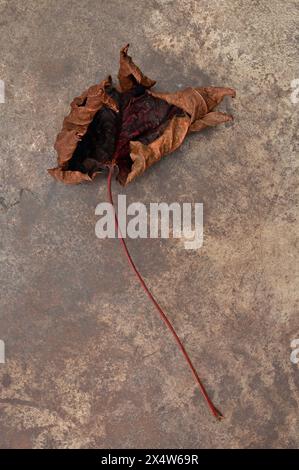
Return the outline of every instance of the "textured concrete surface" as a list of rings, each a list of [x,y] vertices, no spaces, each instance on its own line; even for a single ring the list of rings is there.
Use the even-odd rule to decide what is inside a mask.
[[[0,364],[0,448],[113,448],[117,447],[236,448],[298,447],[298,365],[290,363],[290,341],[299,337],[298,308],[298,155],[295,148],[296,126],[299,104],[291,103],[291,81],[299,77],[296,35],[299,13],[297,1],[160,0],[134,1],[59,0],[0,0],[1,77],[6,87],[6,103],[0,104],[1,134],[1,304],[0,337],[6,344],[6,364]],[[189,137],[181,149],[158,164],[125,190],[115,185],[113,189],[127,195],[129,201],[204,202],[204,246],[196,251],[186,251],[180,240],[129,240],[129,247],[148,284],[173,321],[212,396],[227,418],[221,423],[213,421],[177,348],[129,269],[116,240],[98,240],[94,234],[96,204],[106,199],[105,179],[77,187],[65,187],[52,180],[45,171],[55,163],[54,141],[72,98],[108,73],[117,74],[119,48],[130,41],[132,57],[150,77],[157,79],[157,90],[175,90],[187,85],[219,85],[237,88],[237,99],[226,103],[221,108],[234,114],[236,122]]]

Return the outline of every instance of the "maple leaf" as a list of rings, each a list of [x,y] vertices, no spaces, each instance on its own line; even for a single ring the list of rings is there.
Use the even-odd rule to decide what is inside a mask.
[[[235,92],[232,88],[212,87],[189,87],[184,90],[173,93],[160,93],[152,91],[155,81],[145,76],[128,55],[128,44],[120,51],[119,86],[114,87],[110,76],[99,84],[91,87],[72,101],[70,114],[65,117],[62,129],[56,138],[55,146],[58,156],[58,167],[48,170],[53,177],[65,183],[74,184],[93,180],[97,174],[109,168],[108,181],[108,193],[110,202],[114,208],[111,187],[111,181],[114,169],[118,168],[118,179],[123,186],[129,183],[164,156],[174,151],[181,145],[188,133],[202,130],[231,120],[233,116],[213,110],[225,96],[235,97]],[[119,227],[118,218],[115,212],[115,224],[118,229],[119,237],[128,261],[141,285],[157,310],[161,318],[174,337],[212,413],[218,420],[223,416],[212,403],[186,350],[169,319],[153,296],[133,261]]]
[[[110,76],[99,84],[91,87],[72,101],[70,114],[64,119],[62,130],[56,138],[55,146],[58,156],[58,167],[48,170],[51,175],[61,182],[73,184],[93,180],[96,175],[104,170],[112,164],[118,167],[118,180],[125,186],[165,155],[172,153],[182,144],[188,133],[202,130],[231,120],[233,116],[213,110],[225,96],[235,97],[235,92],[232,88],[212,87],[190,87],[174,93],[159,93],[151,90],[156,82],[145,76],[129,56],[127,44],[120,52],[119,85],[114,87]]]

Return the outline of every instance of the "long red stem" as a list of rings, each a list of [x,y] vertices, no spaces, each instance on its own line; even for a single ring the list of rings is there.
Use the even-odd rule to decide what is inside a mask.
[[[223,418],[223,416],[215,406],[209,397],[207,392],[199,377],[199,376],[186,350],[169,319],[151,293],[136,266],[128,250],[127,246],[120,230],[118,219],[115,209],[113,199],[111,187],[112,176],[114,171],[114,167],[113,165],[109,168],[108,181],[107,180],[108,188],[108,195],[110,203],[113,207],[115,218],[115,224],[118,231],[118,237],[126,255],[128,261],[139,281],[144,290],[156,308],[162,320],[168,328],[177,342],[178,346],[190,368],[197,383],[201,393],[205,399],[212,414],[219,420]]]

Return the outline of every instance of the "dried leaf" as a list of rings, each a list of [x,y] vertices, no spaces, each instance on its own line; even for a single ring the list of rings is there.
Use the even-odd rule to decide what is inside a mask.
[[[110,76],[99,84],[91,87],[72,101],[70,114],[64,119],[62,130],[57,137],[55,146],[58,156],[58,167],[48,170],[51,175],[64,183],[75,184],[85,181],[92,181],[97,174],[113,164],[118,167],[118,180],[124,185],[128,184],[153,164],[180,146],[188,133],[197,131],[226,122],[232,119],[231,115],[213,111],[225,96],[235,97],[235,92],[232,88],[210,87],[189,88],[173,93],[160,93],[149,90],[156,82],[144,75],[128,54],[128,44],[120,50],[119,86],[115,89]]]
[[[115,166],[119,167],[118,179],[124,185],[129,183],[164,156],[176,150],[183,142],[187,134],[231,120],[232,116],[213,110],[225,96],[235,96],[235,91],[230,88],[205,87],[197,88],[190,87],[175,93],[159,93],[149,90],[156,83],[143,74],[128,55],[128,44],[120,51],[119,87],[114,88],[110,76],[99,84],[91,87],[71,102],[71,113],[64,119],[63,127],[56,140],[55,146],[58,156],[58,167],[48,170],[53,177],[65,183],[76,184],[85,181],[90,181],[100,172],[109,167],[108,182],[108,192],[110,201],[113,207],[111,180]],[[211,412],[217,419],[221,419],[222,415],[212,402],[184,346],[169,319],[152,294],[133,261],[119,227],[118,218],[115,211],[115,223],[118,230],[120,240],[129,263],[137,278],[175,340],[191,370],[199,388],[207,403]]]

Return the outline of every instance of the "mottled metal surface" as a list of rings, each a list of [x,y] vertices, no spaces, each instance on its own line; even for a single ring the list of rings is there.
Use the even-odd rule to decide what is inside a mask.
[[[298,155],[295,149],[296,125],[299,104],[291,103],[291,81],[298,77],[298,57],[295,46],[299,9],[296,1],[151,0],[134,2],[83,0],[0,0],[1,55],[0,78],[5,81],[6,99],[0,106],[1,134],[1,302],[0,337],[6,344],[6,364],[0,364],[0,448],[51,448],[180,447],[185,448],[298,447],[298,366],[290,362],[290,341],[298,336]],[[132,240],[128,243],[135,261],[180,334],[214,400],[227,417],[222,423],[213,421],[180,354],[132,274],[116,240],[98,240],[94,233],[96,204],[107,197],[104,178],[89,185],[68,188],[52,180],[45,170],[55,163],[53,144],[72,97],[110,73],[117,74],[119,48],[129,42],[135,62],[159,83],[157,89],[173,91],[187,85],[216,85],[236,87],[238,97],[231,105],[227,100],[222,109],[235,115],[234,123],[189,137],[180,150],[155,166],[128,188],[113,187],[127,196],[129,201],[204,202],[204,246],[196,251],[186,251],[180,240]]]

